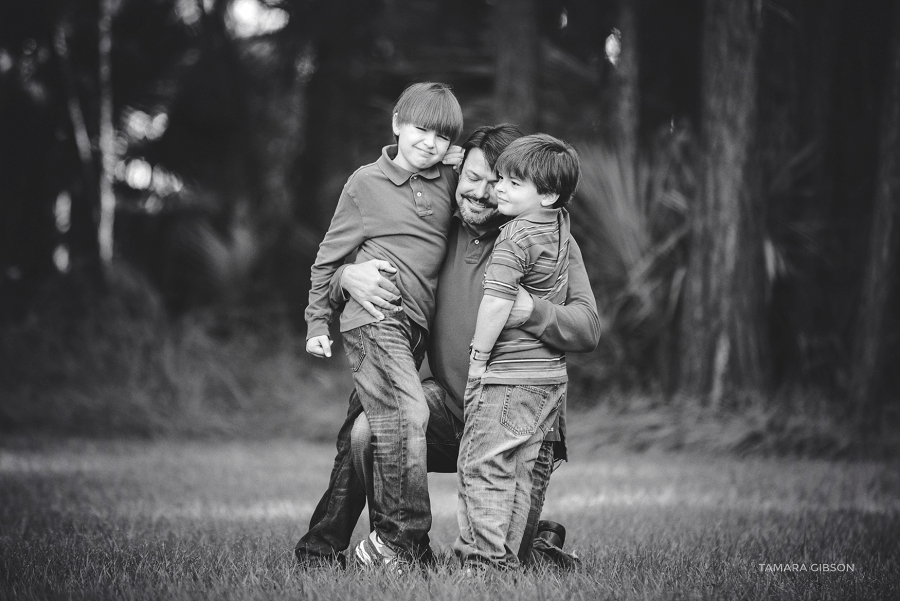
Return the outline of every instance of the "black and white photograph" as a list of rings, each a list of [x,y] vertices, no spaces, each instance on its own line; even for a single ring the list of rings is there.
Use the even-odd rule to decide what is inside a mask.
[[[0,4],[0,599],[478,601],[900,599],[900,1],[890,0],[3,0]]]

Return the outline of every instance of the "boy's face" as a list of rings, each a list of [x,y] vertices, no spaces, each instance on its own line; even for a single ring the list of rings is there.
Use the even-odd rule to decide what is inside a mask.
[[[398,139],[398,149],[397,156],[393,159],[396,164],[407,171],[416,172],[430,168],[442,160],[450,145],[450,140],[447,136],[440,134],[434,130],[427,129],[413,124],[398,124],[395,115],[393,121],[393,130]]]
[[[500,172],[498,181],[495,187],[495,193],[498,205],[498,209],[501,214],[513,217],[545,207],[551,206],[558,198],[558,194],[540,194],[531,180],[519,178],[506,173]]]

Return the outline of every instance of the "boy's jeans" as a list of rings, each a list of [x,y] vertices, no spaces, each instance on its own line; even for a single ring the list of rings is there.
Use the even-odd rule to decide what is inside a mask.
[[[485,562],[506,568],[517,568],[520,564],[518,554],[532,505],[532,487],[535,464],[546,432],[552,425],[566,391],[566,383],[542,385],[510,385],[482,384],[479,377],[468,381],[464,403],[465,423],[458,461],[458,518],[460,534],[453,546],[455,552],[463,561],[470,560]]]
[[[373,451],[373,496],[370,517],[382,540],[398,551],[414,557],[419,541],[431,527],[430,499],[428,494],[426,429],[429,417],[429,410],[418,373],[426,349],[426,333],[402,312],[388,316],[382,321],[361,326],[345,332],[343,338],[357,392],[371,428]]]
[[[353,531],[368,497],[373,497],[371,431],[355,390],[351,395],[346,419],[338,435],[336,456],[328,487],[313,513],[307,533],[297,543],[295,552],[301,561],[335,557],[348,548]],[[426,435],[428,450],[428,472],[453,473],[457,472],[457,457],[463,425],[447,408],[445,402],[446,393],[432,378],[422,382],[430,412]],[[531,505],[526,532],[518,553],[519,559],[524,563],[530,560],[532,546],[553,464],[553,443],[547,441],[541,445],[541,450],[533,472]],[[424,536],[418,551],[423,551],[429,542]]]

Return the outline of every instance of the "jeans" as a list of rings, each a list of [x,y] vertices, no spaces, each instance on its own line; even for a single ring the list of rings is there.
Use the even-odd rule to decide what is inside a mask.
[[[364,483],[353,466],[351,451],[351,432],[357,417],[364,414],[358,395],[354,389],[350,395],[347,415],[343,424],[339,431],[336,444],[337,452],[327,488],[312,515],[308,530],[295,546],[295,554],[298,560],[302,562],[332,558],[339,559],[343,565],[344,561],[341,552],[347,549],[356,524],[366,503],[366,491]]]
[[[422,382],[424,392],[430,415],[426,432],[427,456],[427,472],[455,473],[460,439],[462,435],[463,425],[447,408],[444,402],[445,391],[433,380],[429,379]],[[359,478],[363,483],[370,510],[369,518],[370,528],[374,527],[375,519],[373,515],[375,483],[373,465],[374,448],[371,429],[367,416],[363,413],[357,417],[351,432],[351,451],[353,466]],[[421,558],[431,555],[429,535],[425,532],[411,552],[414,557]]]
[[[545,467],[535,469],[543,441],[558,412],[566,390],[566,384],[532,385],[512,385],[482,384],[480,378],[473,378],[468,381],[464,402],[465,426],[460,448],[458,466],[458,518],[460,534],[453,546],[454,551],[462,561],[478,561],[506,568],[516,568],[522,563],[519,557],[524,541],[533,539],[533,534],[525,535],[534,506],[535,486]],[[540,504],[544,501],[541,491]]]
[[[319,558],[341,558],[341,553],[348,548],[356,524],[369,497],[373,497],[371,430],[355,389],[351,394],[346,418],[339,431],[336,445],[337,451],[328,486],[311,518],[308,530],[297,543],[295,553],[301,561]],[[427,468],[428,472],[455,473],[463,425],[447,408],[444,401],[446,393],[433,379],[427,379],[422,384],[430,414],[426,432],[427,454]],[[546,490],[553,464],[553,442],[543,442],[532,476],[531,503],[526,528],[518,554],[520,560],[527,564],[531,557],[531,544],[536,532]],[[418,544],[419,550],[427,549],[429,539],[424,535]],[[370,515],[370,526],[374,523]]]
[[[355,390],[351,394],[347,416],[338,434],[337,452],[328,487],[313,513],[308,530],[296,545],[295,552],[299,559],[335,557],[348,548],[353,531],[364,506],[369,502],[370,512],[369,518],[370,528],[374,526],[374,517],[371,513],[374,498],[373,451],[371,428]],[[421,382],[430,414],[426,431],[427,453],[427,468],[428,472],[455,473],[460,440],[462,435],[463,425],[447,408],[444,401],[446,393],[432,378]],[[416,555],[428,548],[429,541],[426,533],[417,543]]]
[[[385,543],[398,552],[413,555],[420,539],[430,530],[431,517],[427,478],[427,449],[425,433],[429,419],[429,411],[418,372],[424,356],[426,344],[425,330],[409,320],[405,313],[396,313],[379,322],[364,325],[344,333],[344,343],[357,393],[371,427],[373,452],[372,471],[373,492],[370,507],[371,524]]]

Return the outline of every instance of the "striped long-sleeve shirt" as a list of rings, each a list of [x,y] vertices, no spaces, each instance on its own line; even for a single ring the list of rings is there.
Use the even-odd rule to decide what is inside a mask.
[[[516,298],[519,285],[532,295],[559,305],[564,304],[567,296],[570,228],[566,209],[541,209],[517,217],[503,227],[495,245],[484,279],[484,294],[512,300]],[[546,345],[531,334],[519,328],[503,329],[494,346],[482,381],[486,384],[528,383],[543,384],[567,382],[565,352]]]

